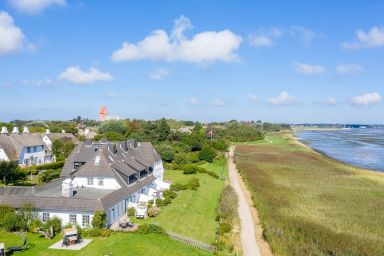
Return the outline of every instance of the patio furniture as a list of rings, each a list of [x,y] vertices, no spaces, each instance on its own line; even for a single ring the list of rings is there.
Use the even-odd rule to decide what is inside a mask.
[[[27,247],[27,237],[24,237],[24,241],[22,246],[16,246],[8,247],[7,249],[7,253],[9,253],[19,251],[24,251]]]
[[[63,247],[64,245],[67,246],[74,245],[79,242],[80,242],[80,236],[79,236],[76,228],[67,228],[69,229],[64,229],[64,233],[62,245]]]

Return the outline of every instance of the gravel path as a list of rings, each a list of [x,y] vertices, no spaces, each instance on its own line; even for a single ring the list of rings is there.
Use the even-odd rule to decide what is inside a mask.
[[[246,198],[240,184],[239,180],[239,176],[237,173],[236,166],[233,160],[234,151],[234,147],[232,146],[229,153],[229,174],[230,184],[238,195],[238,210],[240,221],[241,230],[240,233],[244,256],[260,256],[260,250],[258,245],[256,241],[255,232],[255,225],[252,216],[250,207],[247,202]]]

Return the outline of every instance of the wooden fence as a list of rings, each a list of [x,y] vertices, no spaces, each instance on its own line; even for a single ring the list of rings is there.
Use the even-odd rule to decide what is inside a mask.
[[[217,252],[216,251],[216,247],[212,245],[187,237],[184,236],[173,232],[169,232],[168,230],[167,234],[171,239],[184,243],[199,249],[203,250],[213,253]]]

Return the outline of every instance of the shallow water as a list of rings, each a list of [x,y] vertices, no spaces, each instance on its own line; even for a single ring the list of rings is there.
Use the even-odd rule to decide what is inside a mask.
[[[296,135],[299,140],[307,144],[314,149],[322,152],[330,157],[358,167],[370,169],[384,172],[384,129],[352,129],[350,130],[324,131],[297,131]]]

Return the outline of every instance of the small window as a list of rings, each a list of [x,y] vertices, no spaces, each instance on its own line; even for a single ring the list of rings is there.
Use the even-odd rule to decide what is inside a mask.
[[[43,213],[43,216],[42,221],[45,222],[49,220],[50,216],[50,214],[48,213]]]
[[[87,185],[89,186],[93,186],[93,178],[87,178]]]
[[[88,215],[82,215],[82,223],[83,227],[89,226],[90,222],[90,216]]]
[[[77,218],[76,214],[70,214],[69,217],[69,222],[74,225],[78,224],[77,223]]]
[[[31,153],[31,147],[27,147],[27,153]]]
[[[104,179],[103,178],[99,178],[98,180],[98,184],[99,186],[103,186],[104,184]]]

